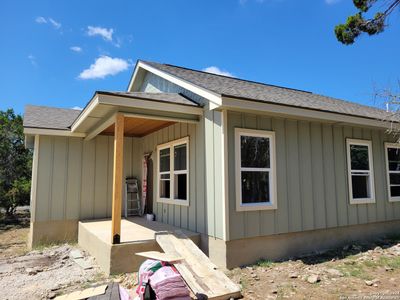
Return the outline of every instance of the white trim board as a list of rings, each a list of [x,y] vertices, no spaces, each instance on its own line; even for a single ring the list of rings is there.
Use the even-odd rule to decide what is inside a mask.
[[[158,69],[147,64],[145,62],[139,61],[137,64],[133,75],[128,88],[128,92],[130,92],[136,79],[138,73],[138,69],[141,68],[158,76],[177,85],[194,93],[208,100],[212,103],[211,107],[216,108],[220,106],[222,102],[222,99],[220,94],[210,91],[209,90],[182,79],[176,76],[166,72]]]
[[[375,195],[374,176],[373,163],[372,140],[352,139],[346,138],[346,148],[347,166],[348,182],[349,196],[350,204],[371,204],[375,203]],[[359,171],[351,169],[351,159],[350,146],[353,145],[368,146],[368,156],[369,170],[361,170]],[[370,196],[367,198],[353,198],[352,180],[352,176],[357,176],[357,174],[353,175],[352,172],[363,174],[368,173],[369,177],[370,191]]]
[[[236,211],[246,211],[269,210],[277,209],[277,185],[276,162],[276,152],[275,133],[274,131],[258,130],[243,128],[235,128],[235,177],[236,199]],[[242,204],[241,177],[242,168],[241,163],[241,136],[246,136],[268,138],[270,142],[270,167],[262,171],[269,171],[269,196],[270,202],[252,203]],[[244,168],[248,171],[259,171],[263,168]]]
[[[312,119],[315,120],[339,124],[361,125],[376,128],[389,128],[391,122],[380,120],[376,120],[337,113],[320,111],[312,109],[295,107],[284,105],[260,102],[243,99],[236,99],[227,97],[223,97],[221,108],[230,109],[228,110],[253,113],[279,116],[292,118],[296,119],[301,118],[308,120]]]
[[[82,138],[87,136],[85,135],[87,134],[83,133],[72,132],[68,130],[44,129],[42,128],[24,128],[24,134],[27,135],[41,135],[60,136],[74,137],[78,137]]]
[[[398,143],[391,143],[385,142],[384,145],[385,157],[385,161],[386,167],[385,165],[386,175],[387,184],[388,200],[390,202],[399,202],[400,200],[400,196],[392,197],[390,187],[391,189],[390,178],[389,164],[388,157],[388,148],[395,148],[400,150],[400,144]],[[400,171],[395,171],[398,172],[400,175]]]

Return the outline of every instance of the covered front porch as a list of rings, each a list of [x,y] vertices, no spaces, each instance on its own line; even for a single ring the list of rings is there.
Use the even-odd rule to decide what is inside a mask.
[[[200,246],[200,234],[163,223],[155,221],[149,221],[142,217],[133,217],[121,220],[121,239],[119,244],[112,244],[111,219],[104,219],[84,221],[79,221],[78,234],[78,242],[80,246],[94,256],[102,270],[108,274],[113,274],[131,272],[138,269],[140,264],[146,259],[134,254],[138,252],[149,251],[162,251],[155,239],[156,232],[167,231],[172,232],[180,230],[193,241],[196,245]]]
[[[95,257],[104,271],[110,273],[130,272],[137,270],[143,259],[133,253],[160,249],[155,240],[155,233],[159,231],[173,231],[183,228],[187,228],[188,224],[181,226],[181,221],[170,223],[171,215],[176,216],[182,212],[188,215],[189,197],[189,174],[187,174],[186,199],[184,205],[175,205],[174,202],[158,204],[159,187],[156,146],[161,144],[184,138],[195,141],[195,131],[203,110],[195,103],[178,94],[160,94],[150,95],[146,93],[129,93],[121,94],[97,93],[72,126],[72,132],[86,132],[85,142],[97,139],[103,136],[113,137],[112,149],[108,152],[112,164],[104,168],[105,172],[111,171],[109,178],[112,182],[111,186],[105,190],[113,191],[106,198],[110,199],[111,219],[88,220],[79,222],[78,231],[78,241],[81,246]],[[152,178],[147,186],[151,191],[149,207],[151,212],[155,214],[157,221],[148,221],[141,217],[122,219],[125,214],[125,181],[127,177],[134,177],[138,180],[140,189],[139,194],[141,199],[143,195],[141,187],[142,182],[146,180],[142,172],[142,163],[144,155],[153,154]],[[183,231],[198,244],[200,236],[192,231]],[[94,208],[105,205],[94,197]],[[95,155],[101,151],[96,142]],[[101,190],[105,187],[100,185],[94,188]],[[189,158],[189,149],[185,155]],[[142,203],[142,212],[146,203]],[[173,189],[173,184],[171,179],[171,189]],[[102,193],[101,198],[106,195]]]

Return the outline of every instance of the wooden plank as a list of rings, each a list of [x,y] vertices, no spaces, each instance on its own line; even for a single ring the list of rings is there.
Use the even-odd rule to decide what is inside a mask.
[[[121,212],[122,198],[123,170],[124,130],[124,115],[119,113],[116,115],[115,124],[114,147],[114,155],[113,178],[113,192],[112,215],[112,231],[111,240],[112,244],[120,244],[121,224]]]
[[[134,254],[136,255],[152,259],[170,263],[176,263],[182,261],[184,258],[180,256],[177,256],[172,254],[164,253],[157,251],[148,251],[144,252],[138,252]]]
[[[86,299],[94,296],[101,295],[105,294],[107,287],[107,285],[100,285],[102,286],[88,288],[82,291],[76,291],[72,293],[56,297],[55,299],[60,300],[75,300]]]
[[[189,287],[198,298],[208,297],[206,299],[220,300],[240,297],[241,295],[239,287],[230,280],[223,272],[219,270],[199,248],[188,238],[180,231],[176,231],[174,234],[168,233],[156,233],[156,240],[165,253],[176,256],[180,256],[184,258],[184,260],[174,265],[181,275]]]

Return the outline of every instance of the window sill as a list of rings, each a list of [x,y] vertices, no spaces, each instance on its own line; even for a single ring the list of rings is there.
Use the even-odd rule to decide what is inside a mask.
[[[157,198],[157,203],[171,204],[174,205],[185,206],[189,206],[189,200],[172,200],[164,198],[159,198],[158,200]]]
[[[352,199],[350,200],[350,204],[374,204],[376,203],[374,198],[361,198],[359,199]]]
[[[259,204],[257,203],[253,203],[255,204],[245,204],[237,205],[236,207],[236,211],[252,211],[269,210],[273,210],[277,209],[277,205],[273,203],[271,204],[267,204],[263,203]]]
[[[400,197],[390,197],[389,200],[389,202],[400,202]]]

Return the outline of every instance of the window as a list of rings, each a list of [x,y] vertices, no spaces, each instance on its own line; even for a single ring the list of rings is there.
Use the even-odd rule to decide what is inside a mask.
[[[186,138],[181,139],[157,146],[158,168],[158,202],[162,202],[180,205],[188,205],[188,198],[189,182],[188,177],[189,163],[188,159],[189,147],[189,140],[187,136]]]
[[[373,203],[375,202],[374,183],[373,162],[372,153],[372,145],[371,141],[361,140],[347,139],[347,154],[348,174],[349,188],[350,204],[358,204]]]
[[[389,201],[400,201],[400,144],[396,143],[385,143],[386,164],[387,168],[387,181],[388,189]]]
[[[236,147],[235,145],[236,161],[236,184],[237,206],[238,211],[252,210],[277,209],[276,196],[276,172],[275,149],[275,132],[236,128],[235,133]]]

